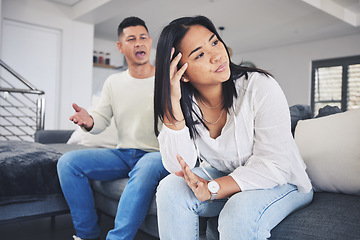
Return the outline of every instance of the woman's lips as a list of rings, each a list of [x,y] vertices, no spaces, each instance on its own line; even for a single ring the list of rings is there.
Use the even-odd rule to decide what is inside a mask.
[[[215,72],[221,72],[225,70],[226,68],[226,62],[225,62],[219,66],[216,70]]]

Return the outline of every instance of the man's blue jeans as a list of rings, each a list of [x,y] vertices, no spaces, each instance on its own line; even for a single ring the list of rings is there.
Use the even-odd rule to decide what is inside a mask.
[[[143,221],[147,213],[154,195],[157,186],[160,180],[169,174],[162,165],[161,156],[159,152],[151,152],[151,153],[136,149],[88,149],[73,151],[66,153],[59,159],[57,167],[60,184],[67,202],[69,206],[77,236],[81,238],[97,238],[100,234],[92,191],[89,180],[94,180],[105,181],[129,177],[130,179],[120,199],[116,216],[114,229],[109,232],[107,236],[107,240],[122,239],[133,239],[139,227]]]

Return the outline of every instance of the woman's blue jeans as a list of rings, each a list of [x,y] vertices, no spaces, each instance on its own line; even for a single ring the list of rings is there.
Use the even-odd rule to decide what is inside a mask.
[[[97,215],[94,206],[94,202],[92,190],[90,186],[90,180],[94,180],[105,181],[129,177],[130,179],[127,184],[119,202],[113,230],[109,231],[107,238],[108,240],[121,239],[133,239],[139,227],[147,214],[157,186],[160,180],[165,177],[168,173],[163,166],[160,153],[158,152],[147,152],[136,149],[88,149],[73,151],[66,153],[59,159],[57,167],[60,184],[67,202],[69,206],[77,236],[81,238],[96,238],[100,236],[100,231],[97,221]]]
[[[305,193],[298,191],[296,186],[289,184],[276,187],[272,189],[246,191],[237,193],[226,199],[213,200],[213,202],[207,201],[202,202],[197,199],[183,178],[171,174],[162,180],[159,185],[156,194],[158,217],[160,239],[172,240],[176,239],[183,240],[194,240],[199,239],[199,216],[204,217],[214,217],[219,216],[218,221],[218,231],[221,240],[239,240],[266,239],[270,237],[270,231],[290,213],[309,204],[312,200],[313,192]],[[209,167],[205,168],[214,179],[227,175],[213,168]],[[201,168],[194,168],[194,173],[203,178],[209,180]]]

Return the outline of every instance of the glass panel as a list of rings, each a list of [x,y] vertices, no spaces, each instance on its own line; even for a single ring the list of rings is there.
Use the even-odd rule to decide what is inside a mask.
[[[360,107],[360,64],[349,65],[348,86],[348,100],[347,98],[348,104],[348,110],[358,108]]]
[[[342,66],[336,66],[334,67],[325,67],[316,69],[315,76],[315,103],[322,101],[332,102],[333,101],[340,101],[342,94]]]

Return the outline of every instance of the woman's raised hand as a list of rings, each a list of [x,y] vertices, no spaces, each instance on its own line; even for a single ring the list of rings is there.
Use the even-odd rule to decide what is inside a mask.
[[[171,61],[170,68],[170,79],[171,91],[171,95],[172,101],[179,101],[181,98],[181,94],[180,81],[183,75],[187,68],[188,64],[186,63],[178,70],[177,71],[177,66],[179,63],[182,56],[183,55],[179,52],[177,56]],[[176,49],[172,48],[170,59],[171,59],[175,51],[175,50]]]
[[[189,167],[179,154],[177,154],[177,159],[180,163],[182,170],[174,173],[178,176],[184,178],[187,184],[191,189],[194,193],[197,198],[201,201],[205,201],[210,199],[211,195],[210,191],[208,189],[207,184],[208,186],[208,181],[198,176],[194,173],[193,173]]]

